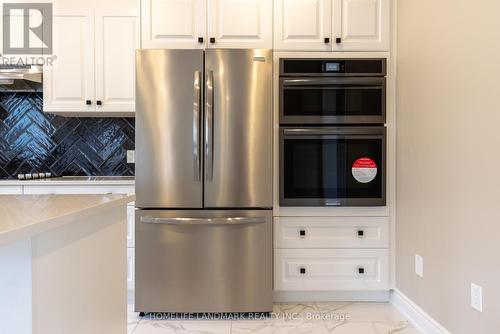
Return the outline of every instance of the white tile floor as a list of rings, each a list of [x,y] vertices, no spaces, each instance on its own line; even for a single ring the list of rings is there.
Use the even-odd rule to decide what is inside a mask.
[[[420,333],[391,305],[386,303],[308,303],[306,304],[275,304],[273,313],[270,319],[245,320],[156,320],[147,315],[141,318],[133,310],[133,305],[129,304],[128,334],[135,334],[255,334],[320,334],[324,333],[345,334],[416,334]]]

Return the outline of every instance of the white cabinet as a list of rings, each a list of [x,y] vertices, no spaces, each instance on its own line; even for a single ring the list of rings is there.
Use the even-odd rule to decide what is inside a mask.
[[[118,10],[108,9],[106,10],[96,10],[95,27],[95,72],[96,78],[95,83],[96,101],[101,101],[101,105],[96,105],[96,110],[104,112],[135,112],[135,50],[140,48],[139,25],[138,13],[134,10]]]
[[[141,0],[142,47],[147,49],[164,48],[191,49],[203,47],[206,39],[206,0]],[[203,38],[203,42],[198,42],[198,38]]]
[[[331,51],[332,25],[332,0],[275,0],[274,23],[274,48],[278,50],[317,51]],[[325,42],[326,37],[329,41]]]
[[[387,290],[389,282],[389,217],[274,217],[274,290],[295,291],[352,291]]]
[[[208,38],[209,46],[213,47],[230,48],[272,48],[272,13],[273,9],[271,0],[208,0]]]
[[[94,30],[94,16],[92,10],[80,9],[56,10],[53,20],[53,53],[56,58],[51,66],[45,66],[43,83],[44,97],[44,111],[59,112],[86,112],[95,110],[94,103],[87,105],[86,101],[95,102],[94,77],[94,44],[93,40]]]
[[[266,0],[144,0],[141,5],[142,25],[142,48],[153,48],[187,49],[213,47],[232,48],[272,48],[272,0]]]
[[[275,24],[274,43],[275,49],[280,50],[311,51],[385,51],[389,50],[390,35],[389,31],[390,21],[390,0],[275,0],[274,26]]]
[[[44,111],[60,113],[87,113],[91,112],[102,113],[117,113],[133,112],[135,108],[135,50],[140,47],[139,42],[139,26],[137,10],[132,9],[128,10],[106,9],[56,9],[54,17],[53,32],[54,55],[56,59],[52,66],[44,66]]]
[[[337,24],[334,29],[334,38],[341,38],[341,43],[334,43],[334,50],[363,51],[389,51],[390,35],[389,29],[390,25],[390,0],[334,0],[334,18]]]

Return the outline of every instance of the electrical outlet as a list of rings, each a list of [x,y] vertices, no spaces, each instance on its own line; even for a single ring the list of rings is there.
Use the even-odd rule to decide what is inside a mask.
[[[477,311],[482,312],[483,297],[482,294],[482,287],[479,286],[473,283],[471,283],[471,304],[472,308],[476,309]]]
[[[133,150],[127,150],[127,163],[135,163],[135,151]]]
[[[415,272],[418,276],[423,277],[423,257],[417,254],[415,256]]]

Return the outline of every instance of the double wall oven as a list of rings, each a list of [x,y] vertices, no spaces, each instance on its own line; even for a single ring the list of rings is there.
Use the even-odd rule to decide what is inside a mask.
[[[280,59],[280,206],[386,206],[386,59]]]

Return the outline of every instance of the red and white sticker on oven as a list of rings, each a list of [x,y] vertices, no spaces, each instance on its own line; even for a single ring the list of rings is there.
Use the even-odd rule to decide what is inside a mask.
[[[369,183],[373,181],[377,175],[378,171],[377,165],[376,165],[375,161],[370,158],[364,157],[357,159],[354,163],[352,167],[352,174],[355,180],[359,182],[364,184]]]

